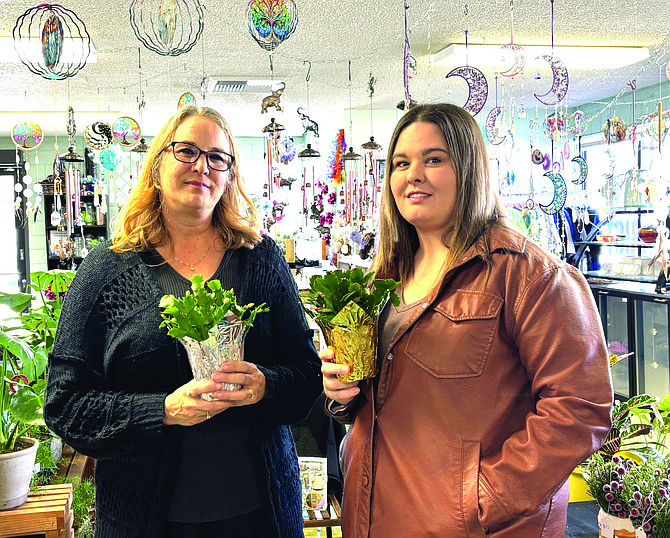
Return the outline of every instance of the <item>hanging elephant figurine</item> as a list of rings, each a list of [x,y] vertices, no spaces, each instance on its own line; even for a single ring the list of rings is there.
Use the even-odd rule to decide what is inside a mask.
[[[303,135],[306,135],[308,131],[313,132],[316,137],[319,137],[318,128],[318,124],[307,115],[302,112],[301,113],[302,107],[298,107],[297,112],[302,122],[303,129],[304,129]]]
[[[281,82],[281,87],[276,90],[272,90],[271,95],[267,96],[262,99],[262,109],[261,113],[266,113],[269,107],[274,107],[276,111],[283,111],[279,104],[281,96],[286,86],[284,82]]]

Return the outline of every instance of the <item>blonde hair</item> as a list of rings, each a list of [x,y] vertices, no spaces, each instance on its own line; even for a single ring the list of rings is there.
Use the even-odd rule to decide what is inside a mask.
[[[154,138],[147,153],[137,186],[133,188],[129,198],[118,215],[110,249],[115,252],[144,251],[151,244],[160,244],[169,239],[169,232],[165,225],[162,209],[162,198],[159,177],[160,165],[168,153],[163,151],[172,140],[178,127],[189,117],[200,116],[211,119],[219,125],[224,132],[229,142],[234,161],[228,172],[229,177],[220,200],[215,206],[212,217],[212,224],[221,237],[225,249],[237,248],[243,246],[250,248],[260,241],[257,212],[243,187],[243,181],[239,168],[239,154],[228,123],[216,110],[206,107],[184,106],[166,123]]]
[[[488,157],[483,137],[479,126],[470,114],[462,108],[451,104],[429,104],[413,107],[400,119],[394,131],[389,144],[380,210],[379,245],[371,268],[378,277],[399,277],[403,283],[412,275],[414,268],[414,256],[420,244],[415,227],[402,217],[390,188],[390,179],[393,172],[393,156],[399,136],[406,127],[417,122],[432,123],[439,127],[444,135],[452,164],[457,180],[457,198],[452,217],[452,223],[442,238],[443,243],[450,248],[442,273],[446,273],[474,242],[482,238],[480,254],[489,264],[488,242],[484,232],[492,224],[500,220],[505,224],[503,206],[490,180]]]

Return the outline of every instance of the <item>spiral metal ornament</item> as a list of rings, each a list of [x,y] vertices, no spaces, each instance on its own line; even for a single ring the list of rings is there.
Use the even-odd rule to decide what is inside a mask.
[[[132,0],[129,10],[131,26],[138,40],[147,48],[163,56],[178,56],[191,50],[198,40],[204,28],[204,10],[200,0]]]
[[[32,72],[49,80],[61,80],[75,75],[86,65],[90,52],[91,40],[85,25],[74,12],[59,5],[49,4],[42,4],[29,9],[18,18],[13,29],[14,47],[22,63]]]

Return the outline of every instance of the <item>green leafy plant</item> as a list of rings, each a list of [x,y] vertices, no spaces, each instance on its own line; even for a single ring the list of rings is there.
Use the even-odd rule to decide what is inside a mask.
[[[0,454],[13,451],[17,439],[23,436],[32,426],[45,426],[42,411],[46,386],[47,357],[52,348],[64,297],[75,273],[71,271],[52,270],[47,272],[39,271],[30,274],[29,290],[39,292],[36,298],[30,293],[0,293],[0,304],[6,305],[18,315],[6,320],[0,328]],[[34,300],[37,304],[31,307]]]
[[[253,302],[243,306],[238,306],[234,291],[222,289],[221,282],[215,279],[207,282],[207,290],[203,275],[196,274],[191,278],[191,290],[182,298],[177,298],[172,295],[166,295],[161,298],[159,305],[163,310],[161,314],[163,320],[159,327],[168,327],[168,335],[178,338],[189,337],[197,341],[203,341],[208,338],[210,329],[214,327],[225,318],[233,316],[241,320],[244,325],[251,326],[259,313],[270,311],[264,303],[254,308]]]
[[[337,270],[324,275],[315,275],[310,278],[310,289],[301,291],[301,297],[305,308],[317,323],[330,324],[335,316],[347,305],[352,302],[360,307],[373,321],[377,320],[388,300],[396,306],[400,304],[400,298],[394,291],[399,283],[392,279],[382,279],[372,280],[373,272],[365,273],[360,267],[352,270]]]

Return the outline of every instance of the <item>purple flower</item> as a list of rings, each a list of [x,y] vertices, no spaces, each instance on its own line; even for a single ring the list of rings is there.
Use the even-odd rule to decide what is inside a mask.
[[[57,297],[56,293],[52,291],[52,284],[49,284],[48,288],[44,290],[45,297],[49,300],[53,300],[52,301],[57,299]],[[67,289],[66,289],[66,290],[59,293],[60,299],[64,299],[67,293]],[[65,283],[66,287],[67,288],[67,282],[66,284]]]
[[[606,493],[605,498],[608,502],[610,502],[614,500],[614,495],[611,493]]]
[[[636,508],[632,508],[630,512],[630,515],[633,517],[638,517],[640,514],[639,510]]]
[[[328,194],[328,203],[332,205],[333,204],[335,204],[336,200],[336,194],[333,192]]]
[[[325,215],[325,219],[327,224],[329,224],[329,225],[333,223],[334,214],[331,212],[326,212]]]

